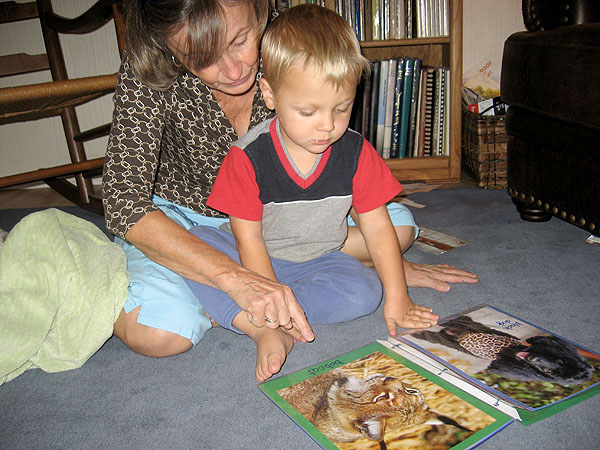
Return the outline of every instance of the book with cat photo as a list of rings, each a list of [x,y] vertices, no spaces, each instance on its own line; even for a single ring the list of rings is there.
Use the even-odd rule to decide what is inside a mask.
[[[330,360],[291,374],[261,384],[259,388],[324,449],[387,449],[402,448],[408,442],[420,449],[434,448],[463,449],[472,448],[512,422],[512,418],[493,407],[464,392],[398,354],[380,343],[376,342]]]
[[[435,327],[403,333],[397,339],[389,338],[285,376],[262,383],[259,388],[324,449],[360,449],[390,450],[395,448],[468,449],[476,446],[517,419],[526,425],[547,417],[600,392],[600,356],[516,317],[487,305],[481,305],[441,321]]]

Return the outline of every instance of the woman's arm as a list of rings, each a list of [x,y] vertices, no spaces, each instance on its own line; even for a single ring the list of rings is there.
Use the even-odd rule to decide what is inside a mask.
[[[170,219],[159,210],[148,214],[131,227],[124,237],[151,259],[184,277],[216,288],[226,293],[245,311],[251,315],[256,326],[275,327],[288,324],[293,320],[305,340],[310,341],[315,337],[304,313],[289,287],[241,266],[224,254],[218,251],[195,236]],[[265,323],[265,316],[279,319],[277,324]]]
[[[126,56],[120,70],[115,92],[112,124],[108,142],[102,182],[103,201],[107,228],[116,235],[123,238],[130,228],[148,213],[159,210],[152,200],[155,179],[159,161],[161,139],[165,125],[166,106],[163,93],[149,88],[136,79]]]
[[[397,327],[412,328],[421,328],[430,326],[436,323],[439,317],[432,313],[432,309],[414,304],[409,295],[404,270],[404,262],[396,233],[385,206],[384,205],[369,212],[358,215],[358,223],[360,230],[363,235],[370,255],[383,285],[385,295],[384,316],[389,334],[394,337],[397,332]]]

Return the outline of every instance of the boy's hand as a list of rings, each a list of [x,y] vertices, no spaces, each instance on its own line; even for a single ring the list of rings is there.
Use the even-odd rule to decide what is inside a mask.
[[[404,305],[397,302],[386,302],[384,306],[384,317],[388,330],[389,335],[393,337],[397,335],[397,328],[427,328],[436,324],[440,317],[433,313],[431,308],[415,304],[409,299],[410,305]]]

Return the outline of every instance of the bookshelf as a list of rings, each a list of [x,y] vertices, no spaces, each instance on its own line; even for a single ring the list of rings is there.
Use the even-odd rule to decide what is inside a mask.
[[[450,0],[449,20],[450,30],[449,36],[432,38],[368,41],[361,42],[361,47],[364,55],[371,60],[404,57],[422,58],[424,65],[448,67],[451,74],[449,132],[450,145],[449,156],[391,159],[385,160],[396,177],[401,181],[423,181],[429,183],[456,183],[460,182],[461,158],[461,122],[462,46],[462,27],[463,9],[462,0]]]

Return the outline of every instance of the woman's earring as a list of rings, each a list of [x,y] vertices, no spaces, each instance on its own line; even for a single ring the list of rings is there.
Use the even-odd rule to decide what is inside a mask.
[[[175,67],[180,68],[183,66],[182,63],[181,63],[176,59],[174,55],[171,55],[171,58],[173,63]]]
[[[262,61],[262,57],[260,57],[259,62],[259,66],[256,75],[255,80],[258,82],[263,76],[263,70],[262,65],[263,67]]]

